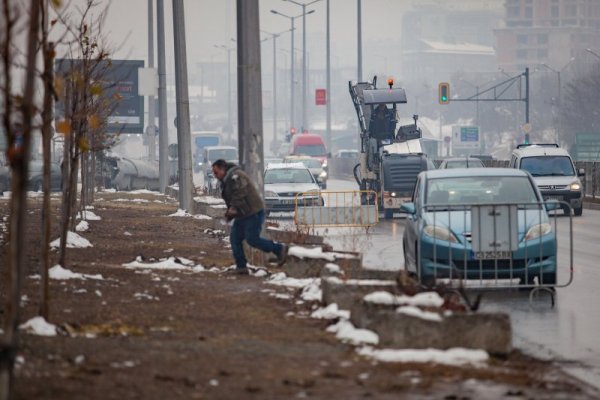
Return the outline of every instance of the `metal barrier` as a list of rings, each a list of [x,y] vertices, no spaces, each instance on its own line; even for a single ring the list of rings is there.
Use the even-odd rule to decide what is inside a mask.
[[[558,263],[558,221],[556,211],[546,212],[545,203],[518,203],[458,205],[454,204],[425,206],[420,213],[427,216],[427,222],[420,225],[417,231],[414,258],[411,262],[410,269],[416,264],[416,273],[420,283],[429,286],[442,285],[450,287],[485,289],[527,288],[550,289],[569,286],[573,279],[573,229],[571,212],[560,219],[568,219],[569,239],[569,254],[568,277],[562,281],[557,281]],[[558,207],[570,207],[568,203],[556,202]]]
[[[379,222],[377,194],[375,191],[325,191],[300,193],[296,195],[295,202],[295,214],[294,218],[296,225],[300,226],[315,227],[370,227],[375,225]]]

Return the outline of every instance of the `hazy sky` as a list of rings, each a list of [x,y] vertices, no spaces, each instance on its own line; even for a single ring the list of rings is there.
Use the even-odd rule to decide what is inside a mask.
[[[226,52],[215,48],[214,45],[236,45],[230,40],[236,36],[235,21],[235,0],[185,0],[188,67],[202,61],[226,60]],[[114,58],[147,59],[147,0],[112,0],[105,29],[114,44],[123,43],[122,48],[117,51]],[[408,1],[388,0],[363,0],[363,43],[365,56],[369,53],[368,45],[377,41],[399,41],[401,15]],[[356,66],[356,23],[357,9],[355,0],[331,0],[332,63],[336,66]],[[311,65],[315,68],[324,67],[326,16],[324,0],[309,6],[307,10],[314,8],[315,12],[307,17],[307,48]],[[282,0],[260,0],[260,23],[263,30],[277,33],[290,29],[290,20],[271,13],[270,9],[274,9],[291,16],[299,15],[302,11],[301,7]],[[171,1],[165,0],[165,13],[167,49],[167,60],[172,60],[172,24]],[[383,69],[388,55],[376,55],[371,58],[365,58],[364,71],[375,68]],[[296,48],[301,48],[302,33],[301,28],[302,17],[296,20]],[[289,49],[291,36],[287,33],[278,40],[278,47]],[[271,42],[267,41],[264,48],[263,52],[271,52]],[[400,50],[391,48],[389,52],[397,52]]]

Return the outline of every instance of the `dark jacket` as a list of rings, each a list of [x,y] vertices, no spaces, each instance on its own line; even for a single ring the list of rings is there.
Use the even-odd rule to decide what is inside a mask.
[[[228,208],[232,207],[236,209],[237,213],[236,218],[244,218],[255,214],[264,209],[264,203],[256,187],[249,176],[238,166],[232,163],[228,163],[226,169],[226,174],[221,183],[222,187],[222,197]]]

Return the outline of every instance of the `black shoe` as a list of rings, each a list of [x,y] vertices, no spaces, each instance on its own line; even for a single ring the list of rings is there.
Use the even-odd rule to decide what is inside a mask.
[[[227,274],[232,275],[249,275],[249,271],[248,268],[237,268],[233,269],[226,271]]]
[[[277,256],[277,264],[278,266],[282,266],[286,261],[288,252],[288,245],[284,244],[281,245],[281,250]]]

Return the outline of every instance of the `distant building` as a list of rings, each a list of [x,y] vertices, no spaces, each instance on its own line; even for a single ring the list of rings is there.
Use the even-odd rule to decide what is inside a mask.
[[[588,48],[597,48],[600,41],[600,0],[505,0],[505,16],[504,27],[495,30],[496,46],[499,67],[507,71],[521,71],[526,67],[545,63],[556,68],[566,65],[572,58],[583,52]]]
[[[488,72],[497,69],[494,47],[494,28],[500,25],[503,14],[503,0],[481,0],[449,1],[424,0],[413,3],[413,8],[405,13],[402,20],[402,72],[410,81],[426,81],[448,79],[456,72]]]

